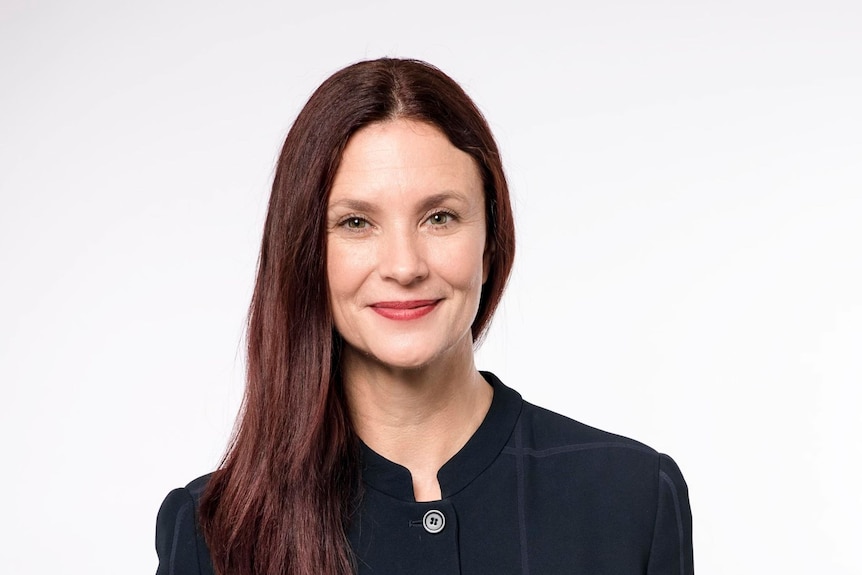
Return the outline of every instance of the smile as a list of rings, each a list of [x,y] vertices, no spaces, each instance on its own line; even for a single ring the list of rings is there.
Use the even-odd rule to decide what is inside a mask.
[[[379,302],[375,303],[370,306],[376,313],[388,319],[401,321],[418,319],[428,314],[436,308],[436,305],[442,300],[414,300],[412,301],[399,301]]]

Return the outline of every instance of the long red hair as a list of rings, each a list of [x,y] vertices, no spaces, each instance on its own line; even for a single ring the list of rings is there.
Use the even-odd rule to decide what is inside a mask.
[[[499,302],[511,269],[514,253],[514,228],[508,190],[498,150],[485,118],[459,85],[438,69],[421,61],[386,58],[354,64],[332,75],[313,94],[288,133],[278,162],[267,213],[247,331],[247,383],[241,413],[225,458],[208,483],[201,503],[200,518],[216,572],[220,575],[347,575],[355,571],[346,532],[360,489],[358,442],[351,424],[339,374],[341,339],[334,330],[327,294],[325,228],[328,193],[347,141],[360,127],[401,117],[426,122],[439,128],[457,148],[471,155],[479,165],[484,185],[489,249],[494,255],[472,330],[474,340],[481,339]]]

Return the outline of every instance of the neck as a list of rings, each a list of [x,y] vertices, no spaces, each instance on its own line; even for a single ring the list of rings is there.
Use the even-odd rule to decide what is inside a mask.
[[[384,457],[407,468],[413,477],[414,494],[417,501],[439,500],[441,495],[436,476],[440,467],[461,449],[480,425],[490,406],[493,392],[475,368],[471,345],[467,350],[448,361],[409,370],[379,365],[375,367],[346,350],[342,371],[353,424],[359,437],[373,450]]]

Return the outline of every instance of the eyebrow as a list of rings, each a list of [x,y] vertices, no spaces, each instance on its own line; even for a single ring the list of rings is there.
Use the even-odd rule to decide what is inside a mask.
[[[466,198],[463,194],[453,191],[447,191],[431,195],[423,199],[419,206],[419,211],[423,212],[441,204],[448,200],[467,202]],[[362,212],[373,212],[376,208],[375,204],[363,200],[350,198],[346,198],[335,202],[329,206],[330,209],[343,207],[352,210]]]
[[[351,210],[363,212],[367,212],[373,210],[373,204],[362,200],[348,198],[346,198],[330,204],[329,209],[345,207]]]

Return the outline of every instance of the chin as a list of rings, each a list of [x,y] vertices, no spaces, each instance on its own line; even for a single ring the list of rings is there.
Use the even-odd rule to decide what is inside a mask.
[[[390,351],[386,352],[381,350],[376,352],[373,349],[369,355],[377,362],[382,365],[391,369],[404,370],[416,370],[421,369],[431,364],[442,355],[425,351],[413,350],[396,352]]]
[[[454,361],[461,355],[465,345],[472,354],[472,339],[467,331],[463,338],[453,339],[426,332],[422,334],[411,334],[389,335],[385,337],[368,338],[353,345],[348,342],[347,347],[354,360],[372,369],[399,370],[411,371],[418,370],[434,365]]]

